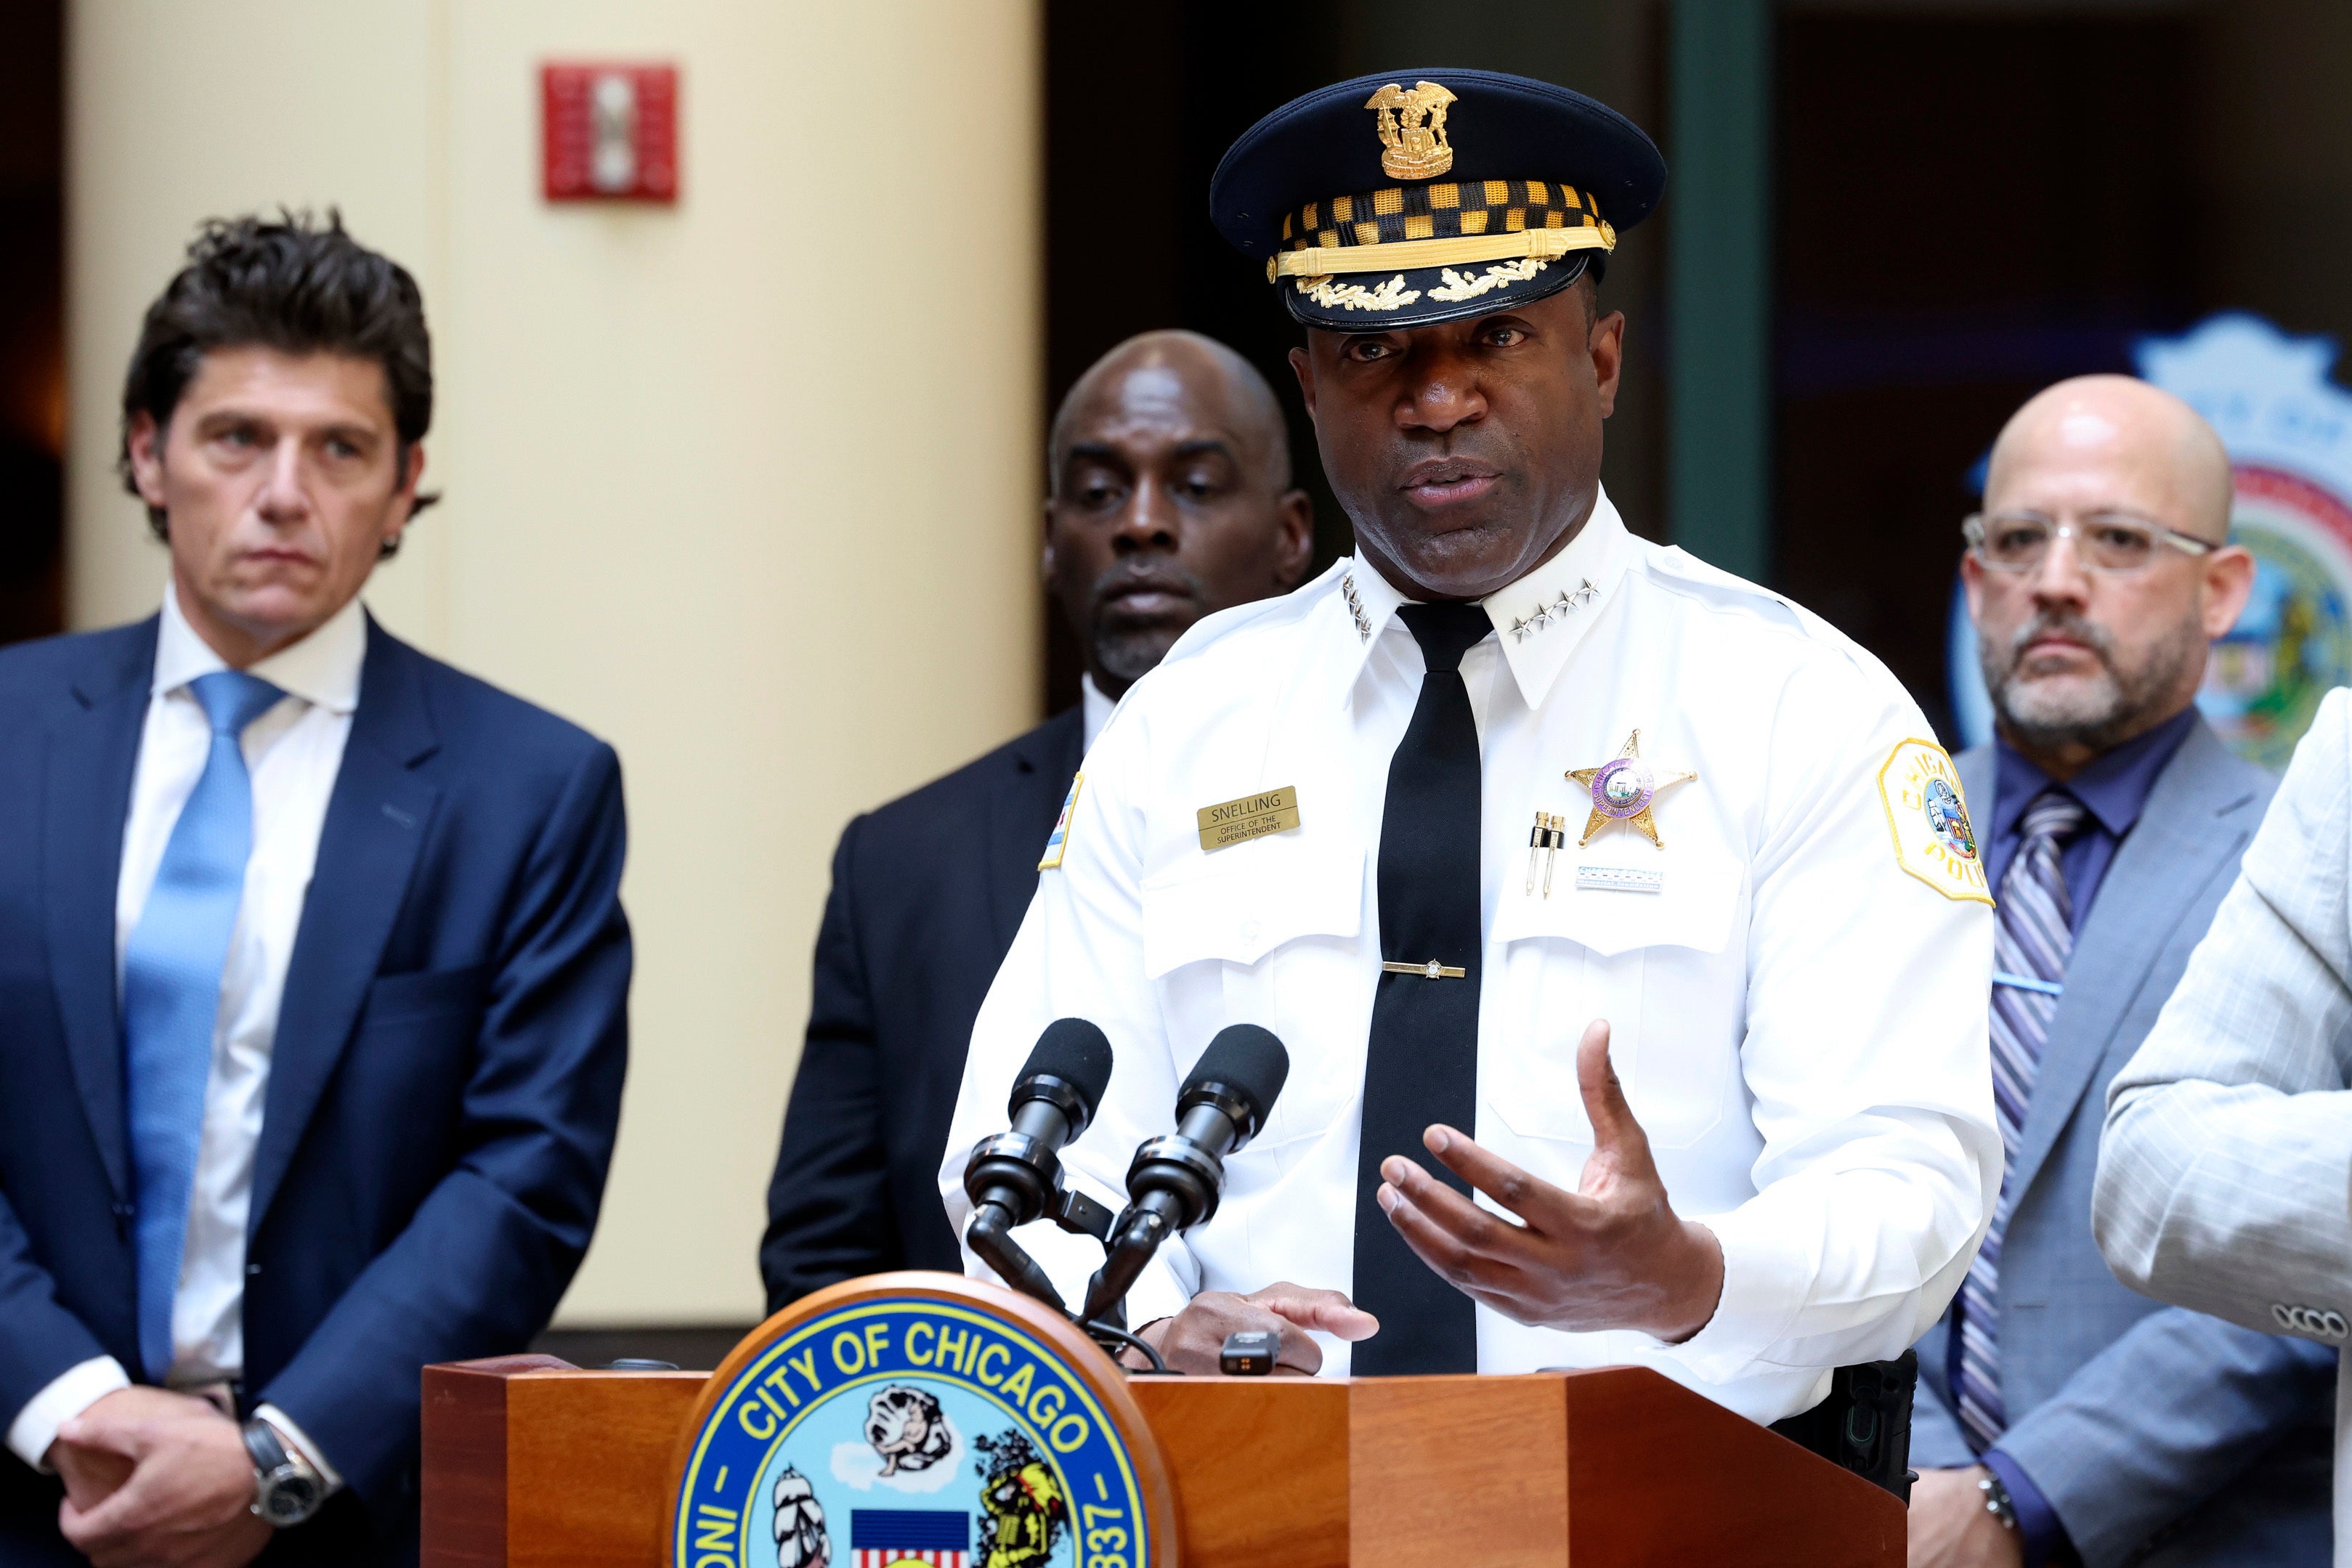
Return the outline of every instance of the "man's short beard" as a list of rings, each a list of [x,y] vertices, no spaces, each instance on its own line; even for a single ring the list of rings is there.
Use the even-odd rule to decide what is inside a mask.
[[[1172,557],[1154,554],[1116,562],[1098,576],[1092,588],[1092,612],[1087,632],[1096,669],[1117,681],[1133,683],[1156,667],[1186,629],[1208,609],[1211,600],[1201,578]],[[1190,600],[1192,613],[1139,620],[1118,613],[1112,603],[1122,592],[1142,588]]]
[[[2036,751],[2055,751],[2074,745],[2102,752],[2170,716],[2155,710],[2171,700],[2188,669],[2205,649],[2202,629],[2194,619],[2184,619],[2173,633],[2152,646],[2144,668],[2127,674],[2115,664],[2112,636],[2087,620],[2063,614],[2041,614],[2013,634],[2005,649],[1979,638],[1979,665],[2000,724],[2016,743]],[[2034,639],[2055,632],[2080,643],[2092,652],[2100,666],[2100,678],[2088,685],[2069,681],[2066,691],[2049,689],[2051,684],[2021,678],[2016,669],[2025,648]]]
[[[1092,638],[1096,666],[1117,679],[1132,683],[1157,666],[1182,632],[1159,623],[1129,627],[1113,627],[1097,619]]]

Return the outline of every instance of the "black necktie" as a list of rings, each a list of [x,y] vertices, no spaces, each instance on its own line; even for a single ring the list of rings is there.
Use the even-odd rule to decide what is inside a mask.
[[[1481,946],[1481,762],[1476,727],[1458,664],[1466,651],[1493,630],[1489,616],[1475,603],[1403,605],[1398,613],[1421,646],[1427,668],[1409,727],[1391,758],[1377,869],[1382,961],[1461,971],[1443,977],[1383,970],[1376,993],[1367,1054],[1355,1230],[1353,1300],[1381,1321],[1379,1333],[1354,1347],[1350,1367],[1360,1375],[1468,1373],[1477,1370],[1474,1303],[1413,1254],[1376,1203],[1381,1161],[1396,1154],[1413,1158],[1458,1191],[1468,1187],[1425,1152],[1422,1133],[1434,1122],[1474,1133]]]

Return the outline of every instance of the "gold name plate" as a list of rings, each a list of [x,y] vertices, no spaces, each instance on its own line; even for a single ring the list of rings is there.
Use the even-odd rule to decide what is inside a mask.
[[[1202,809],[1197,812],[1200,846],[1211,852],[1270,834],[1298,828],[1301,821],[1295,786],[1287,786]]]

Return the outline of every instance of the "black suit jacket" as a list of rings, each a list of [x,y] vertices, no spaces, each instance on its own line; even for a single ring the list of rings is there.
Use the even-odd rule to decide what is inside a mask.
[[[287,974],[252,1180],[241,1405],[276,1404],[302,1427],[349,1484],[315,1520],[276,1538],[265,1563],[416,1562],[421,1370],[425,1364],[520,1351],[546,1323],[589,1243],[614,1138],[625,1064],[631,943],[617,896],[625,835],[619,766],[611,748],[574,727],[401,644],[370,621],[357,708],[329,804]],[[0,650],[0,1421],[72,1365],[103,1354],[140,1368],[113,915],[119,859],[149,692],[158,622]],[[57,1534],[58,1482],[0,1453],[0,1564],[79,1563]]]
[[[788,1104],[761,1260],[772,1312],[824,1285],[880,1270],[912,1267],[961,1271],[960,1251],[938,1194],[937,1176],[976,1014],[1035,892],[1036,863],[1083,754],[1082,709],[1072,708],[970,765],[849,823],[835,852],[832,885],[816,946],[812,1011],[801,1062]]]

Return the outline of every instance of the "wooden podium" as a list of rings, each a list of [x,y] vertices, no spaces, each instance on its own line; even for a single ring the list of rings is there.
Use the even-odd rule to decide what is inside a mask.
[[[1129,1384],[1172,1479],[1181,1568],[1461,1565],[1591,1568],[1654,1563],[1894,1568],[1905,1560],[1906,1511],[1894,1496],[1646,1369],[1621,1367],[1559,1374],[1336,1380],[1135,1376]],[[424,1568],[657,1568],[682,1431],[709,1375],[583,1371],[550,1357],[521,1356],[425,1368],[424,1375]]]

